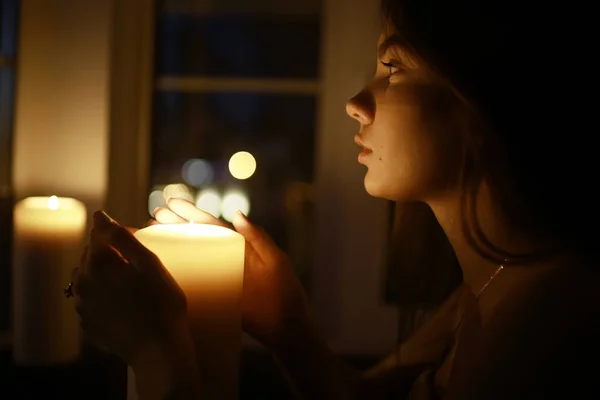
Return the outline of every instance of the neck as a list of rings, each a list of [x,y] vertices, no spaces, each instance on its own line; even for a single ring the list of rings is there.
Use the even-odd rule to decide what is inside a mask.
[[[461,193],[445,194],[432,201],[427,201],[448,238],[454,250],[462,270],[464,283],[472,289],[473,293],[477,294],[494,274],[502,262],[494,262],[487,259],[476,251],[471,245],[464,234],[462,223]],[[483,184],[476,198],[477,207],[477,218],[480,225],[487,238],[496,246],[510,252],[530,252],[536,247],[531,240],[513,231],[507,223],[507,218],[501,216],[495,209],[487,186]]]

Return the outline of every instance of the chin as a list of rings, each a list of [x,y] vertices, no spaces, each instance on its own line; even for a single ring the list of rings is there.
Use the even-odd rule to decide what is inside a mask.
[[[373,197],[398,202],[420,201],[420,196],[416,196],[419,192],[408,186],[399,185],[400,179],[389,180],[391,179],[379,179],[371,173],[367,172],[364,179],[364,186],[367,193]]]
[[[397,200],[397,196],[394,196],[394,192],[391,187],[383,182],[376,180],[369,176],[369,172],[367,173],[364,180],[364,186],[367,193],[372,197],[390,200]]]

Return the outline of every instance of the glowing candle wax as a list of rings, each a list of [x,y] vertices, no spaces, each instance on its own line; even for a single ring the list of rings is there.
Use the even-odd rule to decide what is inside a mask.
[[[14,210],[13,300],[13,334],[15,362],[20,365],[48,365],[72,362],[78,358],[80,350],[80,341],[78,319],[72,301],[67,301],[63,295],[62,290],[71,279],[71,270],[78,265],[82,248],[86,222],[86,207],[79,201],[73,198],[49,197],[29,197],[16,204]]]
[[[156,254],[181,287],[186,295],[188,303],[188,317],[195,344],[204,399],[237,399],[239,356],[241,336],[241,300],[243,281],[245,241],[241,235],[229,229],[213,225],[195,224],[174,224],[172,225],[155,225],[136,231],[135,236],[143,245]]]

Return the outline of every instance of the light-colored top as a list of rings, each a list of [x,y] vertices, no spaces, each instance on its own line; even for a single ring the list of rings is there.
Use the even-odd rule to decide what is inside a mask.
[[[557,267],[541,274],[531,274],[532,279],[515,279],[512,284],[509,276],[483,299],[478,301],[470,290],[464,286],[455,291],[433,317],[414,333],[399,349],[399,353],[383,362],[398,362],[402,365],[428,364],[410,388],[409,400],[455,399],[497,399],[546,398],[552,395],[572,399],[599,398],[600,372],[600,274],[597,269],[584,267]],[[481,312],[486,301],[488,310]]]

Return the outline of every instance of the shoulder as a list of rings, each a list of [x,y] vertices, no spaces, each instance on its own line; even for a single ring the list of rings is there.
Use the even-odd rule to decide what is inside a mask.
[[[590,331],[585,328],[598,329],[597,319],[600,315],[600,272],[598,268],[593,268],[586,265],[564,265],[542,274],[537,275],[525,284],[509,292],[497,309],[496,314],[490,322],[490,329],[507,334],[517,335],[522,340],[533,340],[533,332],[546,333],[540,337],[535,338],[535,343],[548,344],[552,342],[551,338],[558,340],[578,332],[583,334]],[[541,341],[544,337],[549,339]]]
[[[471,366],[470,383],[465,382],[461,390],[466,390],[477,398],[538,398],[542,395],[562,394],[573,399],[583,398],[597,388],[600,354],[600,289],[600,275],[597,268],[573,265],[558,268],[514,292],[503,302],[483,332],[479,355]]]
[[[562,266],[540,276],[518,290],[504,302],[505,311],[498,316],[496,326],[500,330],[516,333],[526,331],[545,332],[547,336],[554,338],[559,341],[577,334],[587,334],[600,328],[600,324],[597,323],[600,316],[600,271],[596,266],[580,265],[575,264]],[[549,340],[548,344],[554,342]]]
[[[391,353],[373,368],[369,371],[369,375],[375,376],[401,366],[412,365],[427,365],[437,362],[445,352],[449,343],[449,338],[452,328],[456,322],[457,308],[461,298],[468,287],[460,285],[431,316],[404,341],[397,346]]]
[[[432,315],[428,320],[393,350],[390,354],[364,374],[370,384],[369,387],[380,392],[386,392],[386,398],[406,398],[415,380],[420,375],[434,364],[438,363],[445,353],[450,342],[451,331],[456,321],[457,308],[463,295],[468,288],[460,285]]]

